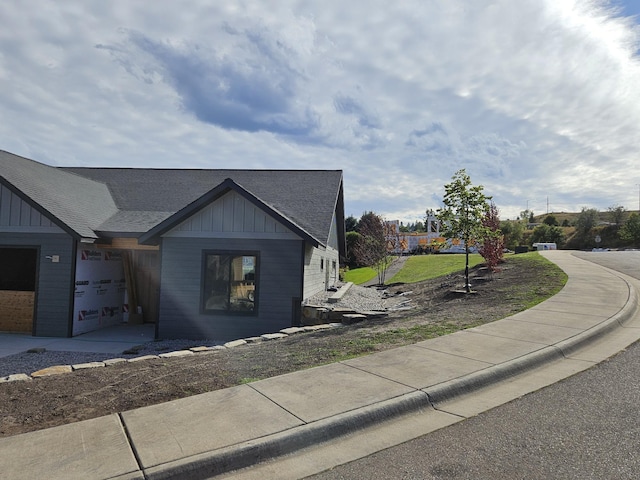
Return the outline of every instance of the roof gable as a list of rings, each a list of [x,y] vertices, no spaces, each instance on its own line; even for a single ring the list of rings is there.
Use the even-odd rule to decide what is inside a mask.
[[[307,232],[303,228],[296,224],[237,183],[228,177],[221,183],[199,198],[162,222],[138,238],[140,243],[157,243],[162,235],[173,229],[190,217],[201,211],[212,203],[221,198],[232,191],[236,193],[282,225],[309,242],[316,246],[322,243]]]
[[[0,150],[0,177],[6,185],[27,200],[34,207],[69,233],[78,238],[97,239],[94,229],[118,211],[106,185],[95,181]]]

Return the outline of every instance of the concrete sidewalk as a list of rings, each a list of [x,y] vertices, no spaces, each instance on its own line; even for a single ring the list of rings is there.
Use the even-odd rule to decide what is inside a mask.
[[[237,478],[299,478],[330,467],[321,460],[328,456],[335,465],[460,421],[595,365],[640,338],[640,317],[637,313],[639,281],[560,251],[543,253],[569,274],[569,282],[559,294],[534,308],[502,320],[421,343],[209,393],[87,421],[0,439],[0,471],[5,478],[116,479],[206,478],[231,472]],[[282,459],[280,464],[269,463],[242,471],[235,471],[273,458]]]

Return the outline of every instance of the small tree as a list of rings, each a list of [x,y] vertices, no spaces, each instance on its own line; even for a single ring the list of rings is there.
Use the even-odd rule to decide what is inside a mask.
[[[620,205],[615,205],[608,207],[608,210],[611,221],[617,226],[623,225],[626,215],[626,211],[624,207]]]
[[[346,232],[357,231],[357,227],[358,221],[352,214],[345,219],[345,230]]]
[[[356,268],[363,265],[358,264],[357,250],[361,235],[355,231],[346,231],[346,244],[347,250],[346,261],[348,268]]]
[[[629,242],[634,246],[640,246],[640,217],[637,213],[632,213],[624,224],[619,231],[619,235],[622,240]]]
[[[467,292],[471,292],[471,286],[469,282],[469,247],[474,240],[484,238],[488,233],[489,229],[483,225],[482,219],[489,207],[488,202],[491,198],[482,193],[484,189],[483,185],[473,186],[470,178],[464,168],[454,174],[451,183],[445,185],[445,193],[443,201],[444,207],[437,210],[437,216],[442,224],[442,234],[448,238],[458,238],[463,241],[465,249],[465,288]]]
[[[547,215],[543,221],[544,224],[551,226],[558,226],[558,222],[555,216],[553,215]]]
[[[366,212],[361,218],[358,224],[358,232],[360,236],[354,248],[355,257],[359,265],[373,267],[376,271],[379,286],[384,284],[387,269],[393,261],[392,253],[398,246],[398,236],[381,217],[373,212]]]
[[[507,248],[514,250],[516,246],[521,245],[523,237],[524,227],[523,223],[518,220],[506,220],[501,222],[500,227],[501,232],[504,236],[504,243]]]
[[[482,220],[483,226],[488,230],[485,234],[479,252],[484,259],[486,265],[492,273],[498,271],[497,265],[503,260],[504,242],[504,237],[500,229],[499,211],[495,204],[491,202],[489,207]]]
[[[586,236],[590,231],[590,230],[596,226],[598,218],[598,210],[591,208],[583,207],[577,219],[576,223],[576,227],[579,234]]]

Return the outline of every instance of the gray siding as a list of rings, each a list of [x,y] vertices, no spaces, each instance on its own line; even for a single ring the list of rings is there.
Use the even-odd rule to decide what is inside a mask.
[[[194,238],[176,238],[168,237],[163,239],[161,250],[161,273],[160,312],[157,335],[161,338],[183,338],[229,340],[276,332],[293,324],[293,300],[301,298],[303,240],[293,240]],[[258,295],[258,314],[245,316],[216,314],[201,314],[202,264],[204,250],[259,252],[259,268],[257,281]]]
[[[34,233],[38,232],[47,233],[64,233],[61,229],[8,188],[0,183],[0,232],[17,232]]]
[[[68,234],[33,234],[11,233],[0,231],[0,246],[25,247],[39,247],[36,300],[36,314],[34,335],[42,336],[67,337],[69,333],[74,274],[73,270],[75,245],[74,241]],[[59,263],[53,263],[49,257],[59,255]]]
[[[251,238],[294,239],[300,238],[283,225],[248,201],[236,192],[229,192],[202,210],[186,220],[164,236],[169,237],[218,237],[235,238],[240,237]]]

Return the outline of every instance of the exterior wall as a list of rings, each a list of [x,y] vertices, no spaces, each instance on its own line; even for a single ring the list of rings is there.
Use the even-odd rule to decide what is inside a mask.
[[[6,231],[0,226],[0,246],[36,247],[38,251],[38,259],[34,335],[38,336],[69,337],[69,325],[71,314],[73,289],[75,244],[74,240],[67,234],[19,233]],[[54,255],[58,258],[59,262],[53,262]]]
[[[268,333],[273,333],[290,326],[298,320],[293,318],[299,309],[293,303],[301,304],[303,240],[293,240],[204,238],[172,238],[171,236],[163,239],[161,249],[161,276],[158,338],[176,338],[211,339],[225,341]],[[259,260],[257,279],[257,315],[218,314],[201,313],[203,274],[203,252],[207,250],[246,252],[258,252]]]
[[[328,288],[333,286],[339,281],[339,252],[331,248],[316,248],[309,245],[305,248],[304,273],[304,282],[303,301],[317,293],[324,291]]]
[[[75,242],[72,237],[35,209],[8,188],[0,183],[0,246],[27,247],[35,247],[39,251],[35,307],[34,335],[64,337],[69,336],[70,331],[69,327],[73,289]],[[52,261],[57,256],[58,262]]]
[[[163,236],[161,251],[161,278],[158,338],[208,338],[218,340],[228,340],[274,332],[298,323],[300,319],[300,305],[304,299],[338,282],[339,258],[336,221],[334,217],[331,237],[336,248],[315,248],[308,245],[301,238],[233,190],[191,217]],[[203,254],[205,250],[244,252],[259,252],[258,285],[258,316],[201,313]]]

